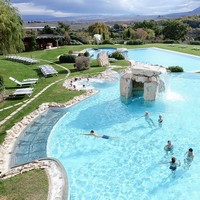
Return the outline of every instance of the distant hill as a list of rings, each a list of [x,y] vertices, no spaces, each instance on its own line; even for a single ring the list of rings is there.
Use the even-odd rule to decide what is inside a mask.
[[[67,17],[62,17],[57,18],[52,16],[32,15],[26,15],[22,16],[23,20],[27,22],[28,21],[39,21],[43,22],[48,21],[59,21],[78,22],[88,22],[105,21],[103,22],[112,21],[135,21],[152,20],[150,19],[156,20],[160,19],[177,18],[185,16],[189,16],[193,15],[200,14],[200,7],[188,12],[176,13],[169,14],[165,15],[121,15],[117,16],[107,15],[91,15],[87,16]]]

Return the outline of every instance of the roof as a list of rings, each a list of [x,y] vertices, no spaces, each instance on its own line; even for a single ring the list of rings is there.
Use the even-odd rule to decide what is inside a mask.
[[[51,34],[41,34],[43,35],[39,35],[35,38],[38,39],[56,39],[63,38],[63,36]]]

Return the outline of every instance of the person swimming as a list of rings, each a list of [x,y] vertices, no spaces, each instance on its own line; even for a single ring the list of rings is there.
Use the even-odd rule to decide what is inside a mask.
[[[162,115],[159,115],[158,124],[158,125],[161,129],[162,127],[163,118]]]
[[[164,149],[166,153],[167,156],[169,152],[173,155],[173,149],[174,147],[171,141],[169,139],[167,142],[167,145],[165,145]]]
[[[192,148],[188,148],[190,149],[184,154],[188,156],[184,159],[184,164],[187,165],[188,169],[190,167],[192,162],[194,158],[194,153]]]
[[[97,137],[105,139],[116,138],[118,138],[118,136],[114,136],[102,135],[94,133],[94,132],[92,129],[89,134],[83,134],[81,135],[92,136]]]

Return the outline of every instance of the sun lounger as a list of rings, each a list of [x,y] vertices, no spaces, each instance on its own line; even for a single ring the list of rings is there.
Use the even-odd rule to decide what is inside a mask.
[[[46,77],[49,75],[51,75],[56,74],[56,76],[58,72],[51,66],[49,65],[43,65],[39,67],[43,75]]]
[[[28,79],[23,79],[22,83],[23,82],[27,82],[34,81],[38,82],[39,79],[37,78],[30,78]]]
[[[16,85],[23,86],[32,85],[36,84],[38,79],[36,80],[25,79],[25,82],[24,80],[21,82],[17,80],[12,77],[9,77],[10,80],[16,83],[18,84]]]
[[[33,92],[33,88],[20,88],[22,89],[17,89],[13,92],[14,93],[9,96],[13,97],[20,96],[25,96],[26,95],[31,96]]]
[[[34,64],[38,62],[38,60],[30,58],[18,56],[14,56],[13,55],[9,56],[6,56],[6,59],[14,61],[19,62],[26,64]]]

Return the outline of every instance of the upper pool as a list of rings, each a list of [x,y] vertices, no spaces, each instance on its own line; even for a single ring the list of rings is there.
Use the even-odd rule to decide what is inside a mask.
[[[139,49],[129,50],[128,53],[128,58],[131,59],[141,62],[151,64],[156,64],[161,65],[165,67],[172,66],[180,66],[184,68],[184,71],[189,71],[200,70],[200,57],[196,56],[188,55],[190,54],[185,54],[177,52],[155,48],[142,48],[144,49]]]
[[[127,50],[126,54],[128,57],[128,59],[133,60],[144,63],[152,64],[157,65],[155,64],[161,65],[165,67],[174,66],[180,66],[184,68],[184,71],[189,71],[200,70],[200,57],[173,51],[165,50],[157,48],[141,48],[137,49]],[[101,48],[97,50],[93,50],[89,51],[90,53],[94,55],[93,58],[96,58],[97,54],[101,52],[102,51],[108,51],[108,53],[112,53],[112,52],[116,51],[116,48]]]

